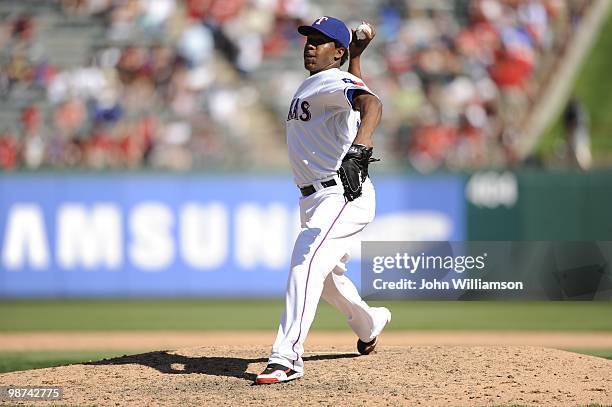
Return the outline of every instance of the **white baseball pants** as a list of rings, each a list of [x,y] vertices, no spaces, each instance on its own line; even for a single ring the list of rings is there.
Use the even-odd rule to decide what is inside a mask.
[[[378,308],[369,307],[361,298],[355,285],[344,275],[349,255],[349,247],[364,227],[373,220],[375,212],[375,192],[369,177],[363,185],[363,195],[352,202],[345,202],[343,195],[343,187],[339,185],[322,189],[309,196],[300,198],[300,213],[302,229],[296,240],[293,251],[286,292],[286,303],[269,363],[277,363],[303,373],[303,345],[314,318],[320,297],[341,311],[347,318],[351,328],[362,341],[368,342],[378,335],[386,322],[386,314],[381,314]]]

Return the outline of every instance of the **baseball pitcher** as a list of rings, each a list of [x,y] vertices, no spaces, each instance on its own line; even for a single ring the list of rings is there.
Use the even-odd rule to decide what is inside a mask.
[[[309,26],[300,26],[297,31],[307,38],[303,51],[304,67],[310,74],[297,90],[290,104],[286,122],[287,145],[294,178],[301,194],[299,204],[302,229],[294,245],[286,291],[286,303],[268,365],[256,379],[256,383],[273,383],[289,381],[303,376],[304,366],[302,358],[304,342],[315,316],[318,303],[321,297],[341,311],[358,338],[357,347],[360,354],[370,354],[376,345],[378,337],[391,318],[389,309],[370,307],[362,300],[355,286],[345,275],[351,242],[375,216],[375,190],[368,176],[368,165],[372,160],[373,134],[382,114],[382,103],[361,79],[360,55],[375,35],[374,26],[368,25],[356,35],[341,21],[328,15],[317,19]],[[350,57],[348,73],[339,69]]]

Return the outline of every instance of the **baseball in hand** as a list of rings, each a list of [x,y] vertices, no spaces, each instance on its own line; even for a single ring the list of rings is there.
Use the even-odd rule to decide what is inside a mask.
[[[357,27],[356,32],[356,36],[358,40],[363,40],[372,36],[372,30],[368,23],[362,23]]]

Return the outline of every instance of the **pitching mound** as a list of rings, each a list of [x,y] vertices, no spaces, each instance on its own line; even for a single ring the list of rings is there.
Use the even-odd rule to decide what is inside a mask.
[[[380,346],[377,354],[358,356],[352,348],[336,347],[310,347],[306,362],[306,375],[297,381],[272,385],[251,385],[256,373],[265,368],[268,349],[261,347],[218,347],[181,348],[175,351],[160,351],[77,365],[10,373],[0,375],[0,385],[51,385],[64,387],[64,404],[93,405],[240,405],[245,404],[268,405],[300,405],[321,402],[327,405],[363,405],[367,404],[410,405],[585,405],[591,403],[612,404],[612,361],[547,348],[520,346],[497,347],[427,346],[402,347]]]

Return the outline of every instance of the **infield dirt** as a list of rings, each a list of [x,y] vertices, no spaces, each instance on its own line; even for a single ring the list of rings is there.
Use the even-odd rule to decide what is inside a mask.
[[[269,385],[252,385],[255,375],[265,367],[268,346],[231,346],[227,345],[184,348],[172,351],[158,351],[90,363],[10,373],[0,375],[0,385],[62,386],[65,390],[62,404],[91,405],[185,406],[212,405],[299,405],[320,403],[326,405],[451,405],[455,406],[514,405],[570,406],[597,403],[612,404],[612,360],[541,347],[525,346],[380,346],[377,353],[367,356],[358,356],[353,347],[326,345],[310,346],[305,361],[306,373],[303,378],[289,383]]]

